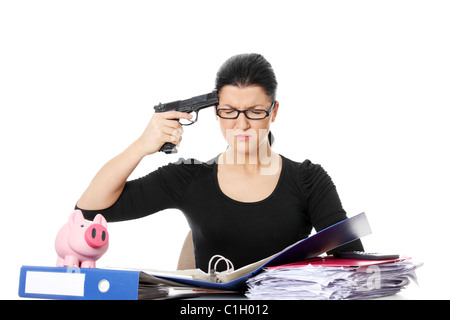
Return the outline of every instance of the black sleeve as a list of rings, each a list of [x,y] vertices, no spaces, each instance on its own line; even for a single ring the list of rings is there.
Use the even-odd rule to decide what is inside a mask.
[[[307,160],[300,164],[300,173],[303,184],[303,189],[307,200],[308,214],[315,230],[319,231],[347,218],[346,212],[343,208],[335,186],[327,172],[319,165],[313,164]],[[356,240],[332,250],[328,254],[341,251],[364,251],[361,240]]]
[[[100,213],[105,217],[108,222],[112,222],[128,220],[140,218],[168,208],[177,208],[191,179],[195,166],[185,164],[186,160],[180,160],[179,162],[170,164],[162,167],[144,177],[126,182],[124,189],[118,200],[110,207],[102,210],[86,210],[76,206],[76,209],[82,210],[84,217],[89,220],[93,220],[96,214]]]

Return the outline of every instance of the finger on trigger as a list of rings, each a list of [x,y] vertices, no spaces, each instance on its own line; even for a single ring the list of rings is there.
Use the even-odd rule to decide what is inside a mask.
[[[182,118],[187,119],[191,119],[193,116],[191,114],[183,112],[177,111],[168,111],[163,113],[166,118],[169,119],[178,119]]]

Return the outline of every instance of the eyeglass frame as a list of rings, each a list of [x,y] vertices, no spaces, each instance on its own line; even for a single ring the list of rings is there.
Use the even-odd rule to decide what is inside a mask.
[[[245,111],[249,111],[253,109],[240,110],[233,108],[232,109],[233,111],[237,111],[238,113],[236,117],[232,118],[225,118],[219,115],[218,112],[220,110],[230,110],[228,109],[220,108],[219,110],[218,105],[215,105],[216,115],[221,118],[223,119],[230,120],[234,120],[238,118],[240,114],[240,113],[244,113],[244,115],[247,119],[252,120],[262,120],[268,117],[275,106],[277,101],[275,99],[272,103],[271,107],[267,110],[263,109],[257,109],[258,111],[262,111],[266,112],[266,115],[262,118],[256,118],[258,119],[248,117]],[[198,120],[198,110],[195,111],[195,116],[194,120],[186,120],[190,122],[186,123],[179,123],[183,126],[188,126],[193,124],[197,122]],[[193,114],[194,112],[190,113]]]
[[[219,109],[217,104],[215,107],[217,116],[223,119],[229,120],[233,120],[237,119],[240,115],[242,112],[246,118],[250,120],[262,120],[268,117],[275,106],[277,101],[274,100],[272,103],[271,107],[267,110],[263,109],[253,109],[239,110],[235,108],[228,109],[222,108]],[[266,114],[263,118],[250,118],[247,114],[246,112],[248,111],[252,111],[253,110],[263,111],[267,113]],[[219,110],[229,110],[236,111],[238,112],[236,116],[231,118],[226,118],[219,115]]]

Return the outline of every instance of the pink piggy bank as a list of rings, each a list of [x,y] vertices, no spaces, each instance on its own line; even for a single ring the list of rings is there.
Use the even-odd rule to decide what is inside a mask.
[[[68,222],[60,230],[56,238],[55,247],[58,257],[56,265],[61,266],[91,268],[95,268],[95,262],[107,251],[109,243],[109,235],[107,231],[107,221],[101,214],[97,214],[92,222],[85,220],[81,210],[75,210],[70,216]]]

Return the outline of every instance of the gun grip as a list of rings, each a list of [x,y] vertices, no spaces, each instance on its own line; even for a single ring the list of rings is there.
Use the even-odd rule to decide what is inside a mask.
[[[164,144],[159,151],[168,154],[172,154],[177,153],[177,149],[175,145],[171,143],[168,142]]]

